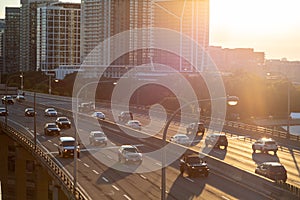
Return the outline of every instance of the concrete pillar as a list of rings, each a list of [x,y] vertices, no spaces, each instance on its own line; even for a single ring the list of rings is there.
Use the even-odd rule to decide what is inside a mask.
[[[8,143],[9,145],[8,137],[5,135],[0,133],[0,149],[1,159],[2,157],[0,164],[0,178],[1,182],[2,196],[4,196],[7,194],[8,188]]]
[[[53,195],[53,200],[68,200],[67,196],[65,194],[61,189],[59,185],[58,187],[57,185],[53,187],[53,193],[52,197]]]
[[[15,178],[16,182],[15,186],[16,196],[16,200],[23,200],[27,198],[26,193],[27,193],[26,174],[26,160],[32,160],[32,158],[29,153],[20,146],[17,146],[16,149],[16,161]]]
[[[48,199],[48,194],[49,180],[50,178],[46,170],[41,165],[37,165],[35,166],[36,176],[36,181],[35,179],[36,185],[36,198],[37,200],[42,199]]]

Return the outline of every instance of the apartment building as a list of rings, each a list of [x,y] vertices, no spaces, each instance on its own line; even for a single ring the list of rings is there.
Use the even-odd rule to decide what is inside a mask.
[[[36,42],[36,69],[49,73],[48,72],[52,71],[62,65],[80,65],[80,15],[81,11],[80,8],[80,4],[74,3],[52,3],[52,4],[40,6],[37,9],[37,19]]]

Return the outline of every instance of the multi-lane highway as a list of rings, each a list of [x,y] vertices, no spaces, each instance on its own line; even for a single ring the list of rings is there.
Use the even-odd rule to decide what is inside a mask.
[[[156,199],[160,198],[160,184],[161,174],[160,170],[142,173],[127,173],[136,171],[136,166],[132,165],[125,165],[117,162],[117,147],[123,144],[136,144],[142,152],[147,152],[154,151],[156,147],[132,138],[128,137],[118,129],[113,128],[104,130],[110,141],[107,147],[95,147],[91,145],[81,146],[82,150],[77,167],[78,183],[85,189],[92,199]],[[259,193],[219,175],[212,172],[208,178],[189,178],[185,176],[181,176],[178,169],[178,160],[167,167],[167,190],[169,199],[269,199],[266,195]],[[232,136],[229,140],[229,146],[227,150],[213,150],[210,154],[242,169],[253,172],[255,167],[255,163],[271,159],[274,160],[280,160],[286,167],[288,171],[288,181],[299,185],[299,170],[297,164],[300,158],[299,151],[284,148],[280,149],[277,156],[260,154],[252,154],[250,139],[244,141]],[[57,153],[58,137],[45,136],[43,133],[43,125],[47,122],[52,122],[56,119],[44,117],[42,108],[38,107],[37,124],[38,139],[61,164],[72,174],[74,166],[73,158],[60,158]],[[17,103],[9,107],[9,125],[25,130],[32,131],[33,127],[33,118],[24,117],[24,110],[26,105]],[[71,102],[67,100],[59,101],[59,99],[37,98],[37,102],[43,104],[71,110]],[[95,126],[94,122],[86,118],[80,127],[82,133],[86,133],[86,138],[81,137],[81,140],[87,140],[88,134]],[[160,160],[144,157],[144,161],[148,165],[160,165]],[[74,125],[71,129],[63,130],[62,136],[73,136],[75,132]],[[105,107],[98,107],[97,109],[104,111],[111,120],[111,115]],[[140,120],[146,122],[147,118],[139,114]],[[201,142],[191,148],[198,150]],[[98,160],[93,156],[104,158],[103,162]],[[102,163],[104,163],[112,163],[111,168]],[[168,137],[174,132],[171,130]],[[176,129],[175,125],[170,129]],[[65,115],[63,112],[58,115]]]

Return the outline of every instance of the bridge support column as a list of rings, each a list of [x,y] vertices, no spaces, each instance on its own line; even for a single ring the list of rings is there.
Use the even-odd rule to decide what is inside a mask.
[[[53,195],[53,200],[68,200],[68,199],[64,192],[62,191],[64,190],[61,190],[60,186],[55,185],[53,188],[53,193],[52,197]]]
[[[32,160],[32,158],[28,152],[20,146],[17,146],[16,149],[16,159],[15,178],[16,182],[15,186],[16,196],[16,200],[22,200],[27,199],[27,184],[26,177],[27,179],[26,166],[26,161],[28,160]]]
[[[41,165],[36,165],[36,170],[35,168],[36,174],[36,198],[37,200],[42,199],[48,199],[49,187],[49,182],[50,178],[47,172],[48,171],[45,171]]]
[[[7,136],[1,133],[0,134],[0,145],[1,159],[2,157],[0,164],[0,175],[2,194],[2,198],[4,199],[7,194],[8,188],[8,147],[9,141]]]

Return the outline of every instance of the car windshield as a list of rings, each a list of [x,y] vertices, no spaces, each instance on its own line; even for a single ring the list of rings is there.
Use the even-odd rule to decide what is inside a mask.
[[[188,139],[188,137],[186,136],[177,136],[178,139]]]
[[[285,172],[285,168],[282,166],[272,166],[271,169],[272,167],[272,171],[277,172]]]
[[[187,160],[189,163],[194,163],[192,164],[200,163],[201,159],[198,157],[188,157]]]
[[[33,108],[28,108],[27,111],[34,111]]]
[[[46,127],[51,128],[56,128],[56,125],[54,124],[48,124],[48,126]]]
[[[4,108],[0,108],[1,113],[2,112],[5,112],[7,110]]]
[[[126,148],[123,150],[127,153],[138,153],[137,149],[133,148]]]
[[[135,125],[140,125],[140,123],[136,121],[132,122],[130,122],[130,124]]]
[[[267,145],[273,145],[277,144],[273,141],[269,141],[264,143]]]
[[[98,133],[94,133],[94,137],[104,137],[105,136],[104,133],[100,132],[96,132]]]
[[[60,118],[59,121],[70,121],[66,118]]]
[[[74,146],[74,141],[65,141],[61,144],[64,146]]]
[[[48,112],[52,112],[56,110],[52,108],[47,110]]]

